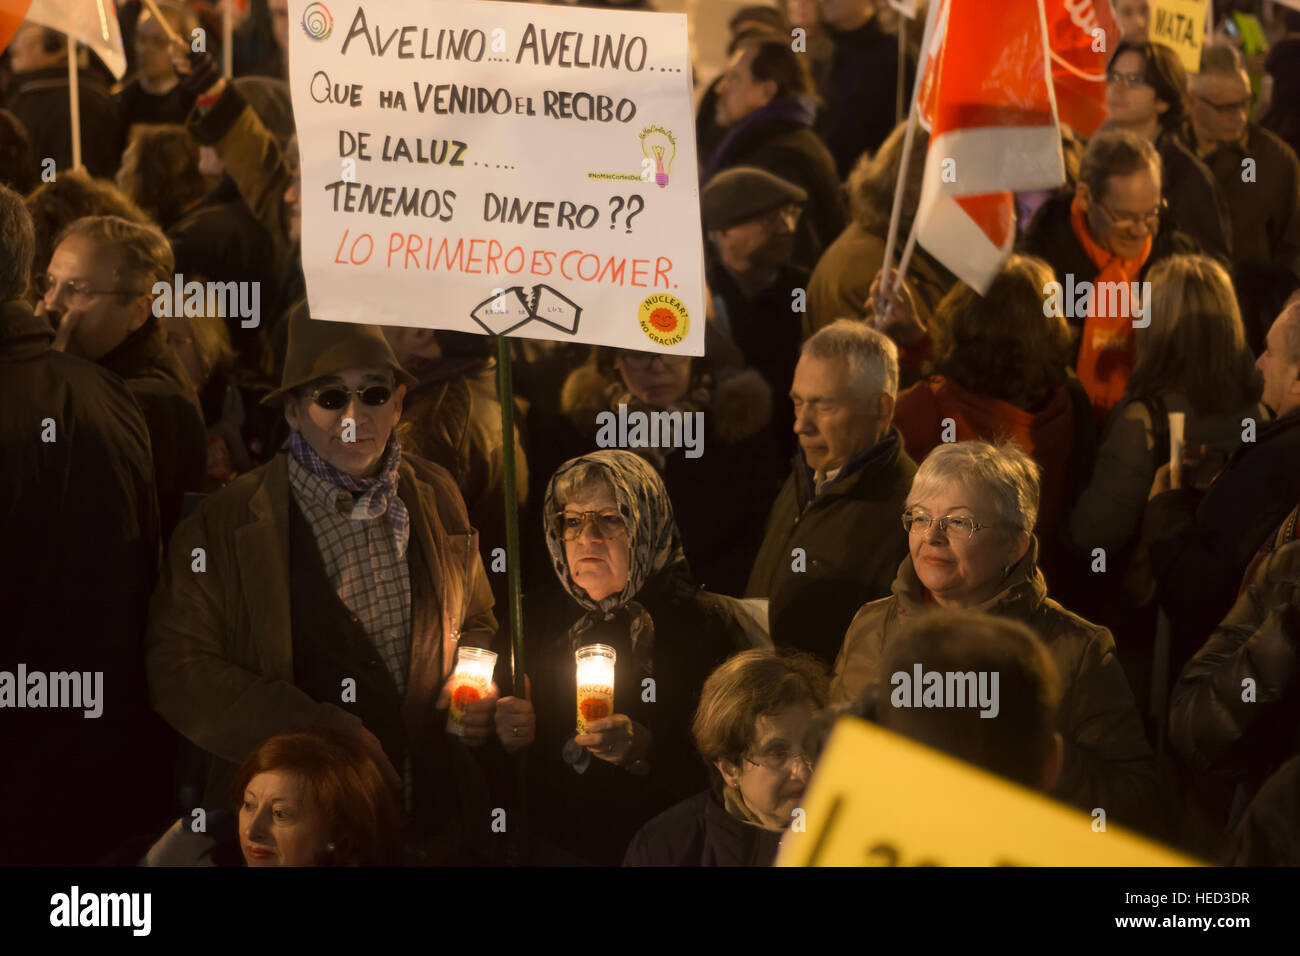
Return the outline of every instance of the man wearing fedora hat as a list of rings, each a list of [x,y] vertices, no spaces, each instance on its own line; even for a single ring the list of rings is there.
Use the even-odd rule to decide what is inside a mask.
[[[400,367],[378,327],[312,320],[302,308],[289,319],[287,355],[281,385],[264,400],[281,405],[291,430],[289,442],[269,463],[242,476],[203,502],[180,526],[150,609],[148,671],[152,702],[159,713],[209,757],[203,783],[203,806],[225,807],[236,767],[259,743],[276,733],[321,725],[350,731],[369,744],[382,766],[400,769],[413,844],[432,862],[468,862],[489,828],[466,825],[473,814],[490,819],[482,775],[470,752],[444,732],[449,680],[458,643],[487,647],[495,630],[491,594],[461,494],[444,468],[403,453],[394,430],[411,376]],[[465,744],[476,745],[489,737],[496,692],[467,708]]]

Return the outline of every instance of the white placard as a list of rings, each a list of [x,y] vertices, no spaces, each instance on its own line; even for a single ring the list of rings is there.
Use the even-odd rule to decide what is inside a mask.
[[[290,0],[290,84],[302,158],[304,267],[311,316],[330,320],[438,328],[702,355],[704,347],[703,255],[686,17],[678,15],[491,2],[400,0],[322,3]]]

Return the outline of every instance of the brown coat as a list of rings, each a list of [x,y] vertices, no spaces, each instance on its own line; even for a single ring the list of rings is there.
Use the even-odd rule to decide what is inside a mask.
[[[1065,741],[1065,767],[1052,794],[1089,812],[1100,806],[1109,818],[1137,827],[1150,822],[1156,790],[1155,766],[1128,683],[1119,663],[1110,631],[1075,615],[1047,596],[1046,584],[1036,565],[1037,541],[1013,570],[1004,589],[976,609],[1023,622],[1042,638],[1061,675],[1064,690],[1057,726]],[[873,681],[889,680],[879,669],[893,650],[892,645],[926,607],[923,587],[908,556],[901,564],[890,596],[863,606],[851,624],[835,665],[831,694],[831,704],[855,701]]]
[[[283,453],[209,497],[176,530],[168,561],[152,600],[147,637],[147,665],[151,701],[155,709],[189,740],[218,758],[204,782],[204,806],[225,806],[235,767],[263,740],[279,732],[324,725],[359,734],[362,721],[333,704],[316,701],[293,685],[292,636],[290,617],[289,482],[287,454]],[[457,642],[487,647],[495,630],[490,591],[460,493],[444,468],[404,455],[399,472],[399,495],[409,510],[412,548],[419,546],[434,571],[430,590],[437,600],[419,601],[413,585],[412,646],[403,714],[408,730],[420,734],[441,733],[434,724],[436,699],[451,670]],[[205,549],[206,570],[192,571],[195,547]]]

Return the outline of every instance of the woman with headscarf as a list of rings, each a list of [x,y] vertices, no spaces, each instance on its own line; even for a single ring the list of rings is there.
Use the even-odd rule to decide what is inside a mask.
[[[749,646],[744,628],[727,601],[698,588],[691,576],[664,483],[649,462],[626,450],[604,450],[570,460],[556,470],[548,486],[544,510],[546,541],[561,588],[528,596],[526,665],[531,678],[531,700],[503,698],[496,728],[507,750],[528,746],[531,763],[531,813],[535,834],[551,848],[542,861],[617,865],[636,830],[650,818],[707,785],[707,773],[692,744],[691,719],[706,677],[731,653]],[[576,734],[577,694],[575,651],[592,644],[608,645],[616,654],[612,713],[586,721],[586,734]]]

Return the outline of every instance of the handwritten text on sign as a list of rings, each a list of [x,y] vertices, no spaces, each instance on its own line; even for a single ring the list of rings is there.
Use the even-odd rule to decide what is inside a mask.
[[[1204,39],[1208,0],[1154,0],[1150,31],[1151,40],[1172,48],[1178,55],[1185,69],[1190,73],[1199,73],[1201,55]]]
[[[1185,866],[1199,863],[1114,825],[1099,833],[1085,814],[867,722],[847,717],[837,721],[803,803],[806,830],[786,834],[777,866],[945,865],[968,866],[1027,865],[1086,866]]]
[[[303,161],[303,262],[312,317],[592,343],[641,350],[704,354],[702,251],[686,23],[684,16],[531,6],[511,3],[404,0],[324,3],[290,2],[290,81]]]

